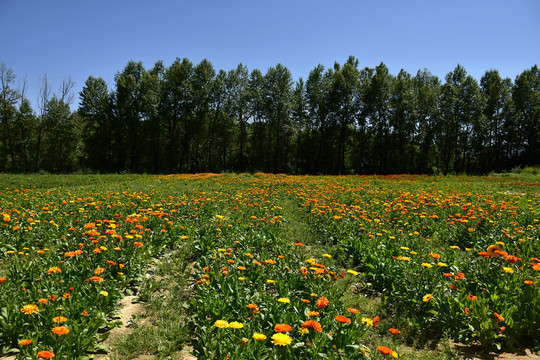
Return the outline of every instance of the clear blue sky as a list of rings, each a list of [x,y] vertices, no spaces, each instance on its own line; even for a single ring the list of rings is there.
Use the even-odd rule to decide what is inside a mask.
[[[28,97],[35,107],[40,78],[46,73],[55,92],[65,76],[70,75],[75,82],[75,108],[78,102],[78,94],[88,76],[102,77],[112,86],[115,73],[121,71],[129,60],[142,61],[147,69],[160,59],[168,66],[177,58],[188,57],[194,64],[207,57],[216,69],[231,70],[241,62],[251,70],[257,68],[263,72],[280,62],[290,69],[294,78],[305,77],[319,63],[330,68],[336,60],[342,64],[350,54],[358,57],[361,67],[374,67],[383,61],[394,75],[402,68],[414,75],[418,69],[426,68],[441,79],[459,63],[478,80],[489,69],[498,69],[502,76],[512,78],[540,61],[540,0],[340,0],[254,0],[244,1],[230,0],[154,1],[122,0],[0,0],[0,60],[15,72],[19,83],[27,73],[28,83]]]

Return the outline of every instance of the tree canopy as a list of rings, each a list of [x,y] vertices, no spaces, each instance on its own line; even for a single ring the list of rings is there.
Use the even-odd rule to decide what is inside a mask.
[[[484,173],[540,163],[540,72],[537,65],[523,71],[514,81],[501,77],[497,70],[489,69],[478,82],[459,63],[442,81],[424,68],[413,75],[403,70],[394,76],[383,62],[374,68],[359,68],[359,60],[351,55],[344,63],[335,63],[332,68],[316,65],[306,78],[293,79],[290,70],[281,63],[271,67],[264,73],[257,69],[250,70],[242,64],[231,70],[218,70],[206,59],[197,64],[178,58],[168,67],[159,61],[147,70],[141,62],[130,61],[114,78],[114,84],[108,85],[101,77],[89,76],[79,94],[79,108],[72,112],[70,108],[72,83],[70,79],[62,83],[58,93],[51,93],[51,86],[44,76],[36,111],[32,108],[23,91],[14,88],[15,74],[2,63],[0,69],[0,172],[71,172],[75,171],[156,173],[245,171],[301,174]]]

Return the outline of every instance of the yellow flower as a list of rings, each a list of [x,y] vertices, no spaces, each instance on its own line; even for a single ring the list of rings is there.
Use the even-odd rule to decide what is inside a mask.
[[[395,351],[393,351],[391,355],[392,355],[393,358],[398,359],[399,356],[397,352]]]
[[[290,303],[290,300],[287,298],[280,298],[276,300],[279,302],[284,303]]]
[[[450,249],[460,249],[459,246],[450,246]]]
[[[34,314],[39,312],[38,306],[33,304],[31,305],[24,305],[21,310],[24,314],[29,315]]]
[[[448,265],[446,263],[440,262],[439,261],[438,266],[443,267],[447,267]]]
[[[347,270],[347,273],[349,273],[355,276],[358,275],[358,272],[357,272],[353,270]]]
[[[222,328],[227,328],[229,327],[229,323],[227,321],[223,320],[217,320],[214,324],[215,327]]]
[[[228,327],[234,329],[240,329],[244,327],[244,325],[242,323],[235,321],[229,323]]]
[[[291,344],[292,340],[292,338],[286,334],[282,333],[277,333],[272,336],[272,343],[277,346],[285,346]]]
[[[271,284],[275,283],[275,280],[268,279],[267,282],[267,283],[271,283]]]
[[[423,263],[421,264],[423,267],[430,268],[433,266],[431,264],[427,263]]]
[[[253,338],[258,341],[262,341],[266,340],[267,337],[263,334],[259,333],[255,333],[254,335],[253,333]]]
[[[323,254],[322,256],[327,258],[331,258],[332,256],[329,254]]]
[[[108,292],[103,290],[102,292],[101,290],[99,294],[106,297],[107,295],[108,297]]]
[[[514,273],[514,270],[512,268],[506,267],[501,268],[504,270],[501,270],[505,273]]]
[[[371,319],[363,317],[361,321],[363,322],[361,323],[365,323],[369,326],[373,326],[373,321]]]
[[[411,259],[410,257],[399,256],[395,259],[397,260],[402,261],[410,261]]]
[[[433,294],[427,294],[423,297],[423,301],[427,303],[433,296]]]

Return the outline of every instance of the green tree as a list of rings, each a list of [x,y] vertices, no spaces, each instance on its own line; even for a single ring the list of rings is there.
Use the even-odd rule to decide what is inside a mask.
[[[519,152],[521,159],[523,165],[534,165],[539,163],[540,155],[540,70],[536,64],[532,68],[524,71],[515,79],[512,97],[515,108],[515,112],[516,120],[519,125],[519,136],[523,145]]]
[[[115,133],[112,124],[111,100],[109,94],[106,82],[101,78],[97,78],[89,76],[79,94],[80,98],[79,112],[84,122],[84,157],[86,160],[86,166],[99,171],[113,171],[114,153],[117,136],[122,134]]]
[[[20,95],[16,90],[12,88],[15,78],[15,76],[12,70],[6,67],[4,63],[0,63],[0,120],[1,132],[2,134],[0,138],[0,172],[6,171],[16,167],[15,160],[15,151],[13,135],[13,126],[17,113],[16,105],[19,99]]]

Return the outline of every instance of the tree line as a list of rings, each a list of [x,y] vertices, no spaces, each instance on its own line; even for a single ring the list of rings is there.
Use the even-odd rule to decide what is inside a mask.
[[[232,70],[216,70],[207,59],[195,65],[188,58],[176,59],[168,68],[160,60],[151,68],[145,69],[142,63],[131,61],[115,76],[112,88],[101,78],[89,76],[79,94],[79,108],[71,112],[73,82],[69,78],[61,83],[59,92],[53,92],[45,76],[41,85],[37,107],[33,109],[23,89],[14,88],[15,75],[4,64],[0,64],[0,172],[73,172],[77,171],[155,173],[216,172],[262,172],[299,174],[484,173],[540,163],[540,72],[537,65],[522,72],[513,80],[501,77],[497,70],[487,70],[479,82],[459,64],[442,81],[427,70],[420,70],[414,76],[403,70],[394,77],[383,63],[373,68],[359,68],[359,60],[351,56],[342,64],[336,62],[330,69],[319,64],[309,72],[307,79],[294,80],[288,68],[280,63],[263,73],[257,69],[249,71],[242,63]]]

